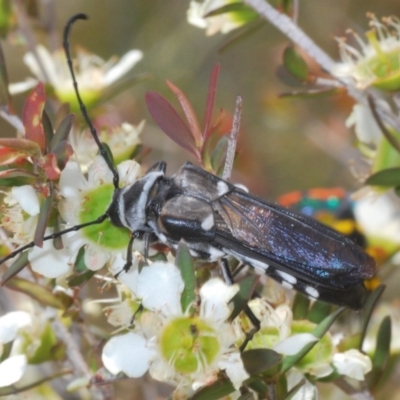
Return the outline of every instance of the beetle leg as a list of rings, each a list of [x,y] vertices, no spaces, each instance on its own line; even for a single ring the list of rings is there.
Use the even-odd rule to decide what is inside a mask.
[[[246,315],[249,319],[253,326],[253,328],[248,332],[246,332],[246,336],[244,341],[240,347],[240,351],[244,350],[249,342],[254,337],[255,333],[259,331],[261,327],[260,322],[251,310],[247,303],[243,310]],[[220,263],[223,277],[225,281],[228,285],[232,285],[235,283],[233,277],[229,268],[228,262],[226,258],[221,258]]]

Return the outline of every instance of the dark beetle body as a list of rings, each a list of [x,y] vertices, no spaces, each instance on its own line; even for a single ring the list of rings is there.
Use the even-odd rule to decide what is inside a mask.
[[[222,257],[232,256],[266,273],[285,287],[293,288],[312,298],[356,309],[362,308],[368,294],[362,282],[375,274],[375,261],[358,246],[344,236],[312,219],[293,213],[282,207],[269,203],[249,194],[242,189],[190,163],[183,165],[172,178],[165,177],[166,163],[160,162],[151,168],[145,176],[130,186],[116,191],[107,213],[114,224],[127,227],[133,232],[152,233],[162,242],[171,247],[176,247],[180,239],[184,239],[194,256],[212,261]]]

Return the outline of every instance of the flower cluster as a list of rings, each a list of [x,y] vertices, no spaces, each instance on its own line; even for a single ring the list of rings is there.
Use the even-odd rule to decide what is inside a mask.
[[[177,386],[180,393],[186,392],[188,395],[198,388],[216,380],[221,371],[225,371],[235,388],[239,389],[242,384],[249,376],[245,370],[236,344],[237,334],[228,320],[232,307],[229,302],[239,289],[237,285],[228,286],[218,278],[210,279],[199,289],[200,303],[195,312],[190,312],[190,308],[182,310],[181,299],[184,283],[177,267],[169,263],[156,262],[147,267],[144,267],[134,280],[129,282],[129,288],[133,288],[130,301],[133,306],[139,299],[144,310],[135,315],[134,327],[125,324],[132,318],[133,307],[127,307],[125,298],[124,307],[114,306],[106,308],[109,321],[114,324],[117,319],[128,332],[111,338],[104,348],[102,357],[105,367],[114,374],[122,372],[131,377],[140,377],[148,370],[154,378]]]
[[[397,91],[400,87],[400,67],[399,62],[400,46],[399,42],[400,38],[400,21],[394,17],[385,18],[381,24],[374,15],[370,14],[370,24],[372,28],[366,35],[368,41],[366,44],[355,32],[353,35],[359,45],[361,50],[359,50],[347,44],[345,39],[338,38],[339,46],[342,62],[337,64],[334,74],[340,77],[352,77],[360,88],[364,88],[372,85],[378,89],[390,91]]]

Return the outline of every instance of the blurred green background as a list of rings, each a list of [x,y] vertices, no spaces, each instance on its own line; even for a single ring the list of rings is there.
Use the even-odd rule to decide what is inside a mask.
[[[151,79],[132,88],[117,96],[113,101],[127,121],[136,124],[145,118],[147,122],[142,138],[144,143],[152,147],[153,151],[146,160],[148,164],[161,158],[168,162],[169,173],[173,173],[190,156],[166,137],[151,119],[144,102],[145,92],[155,90],[177,104],[164,82],[167,78],[184,91],[192,102],[199,115],[203,116],[209,75],[216,62],[222,64],[218,87],[216,109],[222,108],[229,113],[233,113],[236,94],[243,95],[243,115],[239,157],[233,180],[246,184],[252,192],[272,200],[280,194],[293,190],[322,186],[326,187],[338,185],[355,190],[359,185],[347,165],[355,159],[361,172],[367,166],[358,160],[358,152],[351,146],[354,134],[343,125],[351,110],[352,102],[344,96],[322,97],[310,99],[279,98],[279,95],[292,89],[283,84],[276,75],[276,69],[280,65],[283,51],[289,41],[267,22],[252,35],[221,54],[219,50],[229,39],[229,35],[218,34],[212,37],[206,37],[204,31],[188,24],[186,14],[189,2],[174,0],[54,0],[54,9],[48,6],[53,2],[39,1],[41,18],[51,18],[61,33],[67,19],[74,13],[83,12],[90,16],[90,21],[75,24],[72,39],[73,45],[79,45],[107,59],[113,55],[122,55],[131,48],[142,49],[145,58],[131,71],[132,75],[144,72],[151,74]],[[372,12],[379,17],[400,13],[400,3],[395,0],[370,1],[362,0],[341,0],[333,1],[308,0],[300,2],[299,24],[329,55],[338,60],[338,51],[334,36],[344,36],[348,27],[362,34],[368,27],[367,11]],[[25,50],[4,44],[10,82],[19,81],[31,75],[21,60]],[[3,122],[0,127],[3,136],[13,135],[13,130]],[[21,108],[24,96],[18,96],[15,101],[19,112]],[[38,37],[46,44],[46,37]]]

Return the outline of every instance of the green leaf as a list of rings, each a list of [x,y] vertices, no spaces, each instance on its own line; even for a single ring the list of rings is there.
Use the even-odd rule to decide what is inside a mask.
[[[240,2],[236,2],[234,3],[230,3],[216,9],[215,9],[204,15],[205,18],[213,16],[220,15],[227,13],[235,12],[248,11],[249,9],[246,5]]]
[[[306,319],[309,310],[310,300],[310,299],[303,295],[299,293],[296,293],[293,303],[292,309],[293,315],[293,319],[295,320],[299,320]]]
[[[396,187],[400,186],[400,170],[399,166],[394,168],[389,168],[378,172],[368,177],[364,184],[373,186]]]
[[[276,352],[271,349],[263,349],[251,349],[243,352],[241,356],[244,366],[246,370],[250,375],[259,374],[266,371],[268,369],[275,366],[281,362],[282,356]]]
[[[371,372],[367,376],[367,380],[368,386],[372,391],[378,387],[382,386],[386,377],[388,377],[387,370],[390,370],[394,362],[394,359],[390,360],[391,329],[391,321],[390,316],[386,316],[382,321],[377,335],[376,342],[376,346],[374,354],[372,358],[372,363],[373,367]]]
[[[231,320],[234,320],[239,314],[247,305],[247,304],[255,290],[260,278],[259,276],[255,275],[250,275],[245,277],[245,278],[238,282],[240,288],[236,295],[231,299],[231,303],[233,303],[234,307],[230,317]]]
[[[269,391],[269,387],[266,382],[259,377],[255,376],[254,376],[252,377],[246,381],[246,385],[258,394],[260,399],[264,399],[265,398],[265,394]]]
[[[307,64],[304,60],[298,53],[293,46],[288,46],[285,50],[283,56],[283,63],[289,73],[296,78],[304,82],[308,81],[309,72]]]
[[[321,339],[329,329],[338,317],[338,316],[344,312],[345,308],[341,307],[334,312],[328,316],[310,333],[316,337],[316,338]],[[288,371],[291,367],[303,358],[319,341],[315,341],[306,345],[305,347],[296,354],[292,356],[285,356],[282,361],[281,373]]]
[[[391,320],[390,316],[386,316],[382,321],[378,333],[376,343],[376,347],[374,355],[372,361],[374,369],[379,369],[383,371],[387,363],[390,356],[391,332]]]
[[[64,308],[62,302],[58,299],[56,295],[52,293],[49,289],[42,286],[36,283],[29,281],[25,279],[14,277],[12,280],[8,281],[6,285],[9,289],[21,292],[36,300],[40,303],[45,306],[49,306],[55,308],[62,309]]]
[[[11,0],[1,0],[0,3],[0,35],[4,40],[6,37],[8,32],[13,25],[15,25],[15,19],[13,15],[13,8],[11,5]]]
[[[12,168],[4,166],[0,166],[0,186],[9,187],[17,187],[29,184],[33,185],[33,184],[37,183],[37,176],[32,172],[26,169],[22,168]]]
[[[358,347],[361,351],[363,343],[365,338],[368,325],[374,308],[380,297],[385,289],[385,285],[380,285],[372,292],[369,295],[363,310],[362,317],[362,321],[361,326],[362,326],[359,345]]]
[[[83,246],[79,249],[74,265],[74,273],[67,278],[67,282],[69,287],[82,287],[95,275],[96,271],[89,270],[86,265],[84,261],[85,251],[85,247]]]
[[[50,192],[48,197],[43,201],[40,207],[40,211],[38,220],[35,231],[34,238],[35,246],[42,247],[43,242],[43,238],[45,234],[46,227],[47,227],[51,212],[54,206],[53,202],[54,198],[54,190],[53,185],[49,185]]]
[[[239,400],[254,400],[256,399],[253,393],[246,393],[241,395],[236,399]]]
[[[315,301],[312,306],[307,316],[307,319],[312,322],[317,324],[321,322],[326,316],[327,315],[329,315],[332,311],[333,306],[327,303],[322,302],[318,301]]]
[[[226,158],[226,154],[228,146],[228,142],[229,140],[227,135],[223,135],[216,145],[212,153],[211,158],[211,167],[218,177],[222,174],[224,167],[224,163]]]
[[[46,111],[44,110],[43,109],[42,117],[43,131],[44,131],[46,146],[46,152],[49,152],[50,148],[50,144],[53,138],[54,134],[54,132],[51,121]]]
[[[251,8],[246,5],[243,2],[239,1],[237,2],[233,2],[212,10],[203,16],[206,18],[224,14],[229,13],[231,14],[231,18],[235,20],[236,22],[240,22],[244,24],[252,21],[259,17],[257,13]]]
[[[6,271],[2,276],[1,285],[2,286],[8,281],[20,272],[29,262],[28,257],[29,251],[25,251],[21,253],[20,253],[19,257],[13,263]]]
[[[73,124],[75,118],[75,114],[69,114],[62,120],[57,128],[55,133],[50,143],[50,151],[54,152],[54,150],[60,143],[65,141],[68,137]]]
[[[85,252],[85,246],[82,246],[79,250],[75,260],[74,267],[74,272],[83,273],[81,272],[86,272],[88,269],[86,265],[84,260]]]
[[[28,350],[28,360],[29,364],[40,364],[47,361],[61,361],[65,354],[65,344],[58,342],[57,337],[54,332],[50,323],[47,323],[45,327],[41,333],[40,341],[37,341],[41,344],[36,348],[32,346],[35,350],[34,354],[29,354]]]
[[[185,286],[181,296],[181,304],[183,312],[186,312],[187,308],[194,305],[195,300],[196,286],[196,279],[193,261],[188,248],[185,242],[181,240],[178,245],[175,262],[181,273],[182,278],[184,282]]]
[[[81,288],[82,287],[95,275],[96,271],[88,270],[87,271],[79,273],[74,273],[67,278],[67,282],[69,287],[77,287]]]
[[[15,112],[12,104],[12,100],[8,89],[9,83],[7,70],[3,50],[0,42],[0,107],[4,110],[11,114]],[[2,26],[4,21],[3,8],[5,1],[1,0],[0,3],[0,36],[2,36]]]
[[[190,399],[193,400],[218,400],[234,392],[235,390],[230,380],[226,379],[220,379],[215,382],[198,390]]]
[[[394,147],[392,143],[384,136],[383,136],[379,142],[374,155],[371,170],[372,174],[391,168],[400,168],[400,155],[398,149]],[[400,133],[392,129],[390,129],[385,133],[390,135],[392,142],[400,143]]]

